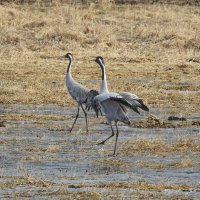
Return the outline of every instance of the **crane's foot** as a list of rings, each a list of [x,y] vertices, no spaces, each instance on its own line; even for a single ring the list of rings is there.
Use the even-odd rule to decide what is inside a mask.
[[[71,130],[73,129],[69,128],[66,130],[70,133],[73,131]]]
[[[117,155],[115,154],[109,154],[106,156],[111,157],[115,157]]]
[[[97,143],[97,145],[104,145],[105,141],[101,141],[103,142]]]

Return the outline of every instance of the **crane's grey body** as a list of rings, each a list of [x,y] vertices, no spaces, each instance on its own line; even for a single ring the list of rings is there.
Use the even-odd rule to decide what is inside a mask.
[[[80,104],[82,104],[86,102],[88,94],[90,90],[87,88],[83,86],[73,79],[70,73],[67,73],[66,78],[66,84],[69,92],[73,99],[79,103]]]
[[[136,112],[139,113],[138,108],[140,108],[146,111],[150,110],[144,105],[144,104],[142,100],[134,94],[127,92],[114,93],[112,92],[110,93],[107,86],[106,74],[105,69],[105,65],[102,57],[98,56],[95,61],[100,65],[102,72],[102,80],[100,90],[100,94],[94,97],[94,104],[99,104],[101,107],[101,109],[104,113],[111,127],[112,132],[111,136],[110,136],[103,141],[98,144],[103,144],[109,139],[114,136],[114,132],[112,126],[112,121],[114,121],[116,128],[117,132],[116,133],[116,139],[115,144],[114,151],[113,155],[115,155],[117,142],[119,133],[117,125],[118,121],[120,121],[126,124],[130,125],[130,121],[127,115],[128,111],[127,107],[128,108],[130,108]]]
[[[92,101],[95,95],[99,94],[98,93],[96,90],[95,93],[91,92],[92,91],[88,89],[73,79],[72,75],[71,74],[71,67],[73,58],[71,53],[67,53],[65,56],[65,58],[69,59],[69,64],[67,69],[66,80],[66,85],[69,92],[69,93],[72,97],[77,103],[78,108],[76,116],[70,131],[71,132],[79,116],[79,108],[81,107],[84,113],[86,124],[86,132],[88,132],[87,114],[84,108],[83,107],[84,103],[86,105],[86,109],[89,110],[91,107],[92,109]]]
[[[127,112],[127,107],[132,108],[132,105],[127,102],[122,96],[116,93],[106,93],[108,92],[95,96],[94,100],[93,100],[95,104],[99,104],[107,119],[107,120],[111,127],[112,133],[110,136],[103,141],[98,144],[103,144],[109,139],[114,136],[115,133],[114,133],[112,125],[112,121],[114,121],[116,128],[116,138],[113,156],[115,155],[118,137],[119,133],[117,124],[119,120],[120,121],[126,124],[130,125],[130,121],[127,116],[126,114]]]
[[[121,121],[127,124],[130,124],[130,122],[127,116],[126,115],[127,111],[126,107],[123,102],[124,100],[122,96],[116,93],[105,93],[103,94],[97,95],[94,99],[94,101],[98,101],[101,107],[101,109],[105,115],[110,125],[111,124],[113,120],[116,124],[119,121]]]

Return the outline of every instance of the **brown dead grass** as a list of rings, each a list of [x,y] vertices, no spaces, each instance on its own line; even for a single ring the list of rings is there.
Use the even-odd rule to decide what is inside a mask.
[[[145,192],[146,197],[157,197],[159,192],[166,190],[189,191],[197,189],[185,184],[168,184],[167,182],[158,184],[153,184],[142,180],[125,182],[119,182],[117,181],[108,183],[90,184],[62,184],[55,183],[52,181],[48,181],[37,179],[36,177],[29,175],[23,176],[0,176],[5,179],[5,178],[14,180],[14,181],[0,184],[0,188],[7,188],[26,185],[27,186],[31,186],[40,187],[40,192],[38,195],[45,194],[45,196],[64,196],[69,195],[78,199],[85,199],[87,196],[87,199],[101,199],[105,197],[105,195],[100,193],[97,189],[104,188],[108,191],[112,191],[111,196],[114,199],[118,198],[122,195],[116,191],[122,189],[133,189],[137,191],[137,195],[142,195],[142,192]],[[85,187],[89,188],[93,188],[93,191],[89,191],[91,190],[81,192],[78,188],[85,188]],[[28,191],[26,194],[22,193],[16,192],[17,197],[22,197],[23,195],[30,195]],[[59,188],[54,191],[48,189],[49,187],[53,187],[56,186]],[[66,188],[73,188],[78,190],[70,191]],[[164,197],[166,195],[160,194]],[[169,197],[165,199],[170,199]],[[115,191],[115,194],[112,192]],[[135,192],[134,195],[135,197]]]
[[[21,151],[25,151],[36,152],[44,152],[51,153],[55,153],[59,152],[63,150],[62,147],[54,145],[55,146],[48,146],[47,148],[45,147],[29,147],[21,149]]]
[[[72,118],[72,116],[60,115],[48,115],[32,114],[14,114],[7,113],[4,115],[0,115],[1,119],[5,120],[4,123],[7,121],[13,120],[18,121],[25,121],[34,120],[34,121],[36,120],[38,124],[43,123],[41,122],[45,123],[46,120],[52,120],[56,121],[61,120],[67,120],[71,118]]]
[[[21,186],[26,185],[33,185],[37,187],[47,187],[55,185],[55,183],[49,181],[39,180],[38,179],[34,177],[29,175],[21,176],[5,176],[1,175],[1,178],[14,179],[14,181],[13,182],[5,183],[2,182],[0,185],[0,189],[1,188],[7,187],[5,188],[15,187],[19,185]]]
[[[138,181],[134,182],[119,182],[113,183],[115,182],[105,184],[101,184],[100,187],[116,188],[133,188],[143,190],[152,190],[159,191],[167,189],[178,190],[191,190],[192,188],[193,187],[183,184],[184,185],[169,184],[165,183],[161,184],[150,184],[144,181]]]
[[[196,153],[200,152],[200,145],[197,141],[187,137],[188,138],[180,138],[176,140],[176,141],[172,143],[166,142],[164,140],[158,139],[151,139],[153,140],[146,139],[142,139],[132,142],[134,141],[129,141],[125,143],[120,151],[120,153],[127,154],[143,154],[148,155],[146,154],[153,155],[164,156],[176,154],[185,154],[193,152]]]
[[[107,166],[107,167],[112,169],[115,168],[124,169],[132,167],[130,166],[132,165],[128,162],[124,160],[118,160],[118,159],[116,160],[112,158],[106,158],[102,159],[98,159],[97,161],[101,166],[104,165],[102,166]]]
[[[191,158],[187,158],[185,159],[181,159],[180,161],[168,163],[157,163],[153,162],[139,161],[138,160],[137,165],[139,168],[143,168],[158,169],[167,169],[172,168],[179,169],[186,168],[190,168],[195,166],[195,164],[194,160],[190,159]]]
[[[50,103],[62,105],[69,105],[74,104],[65,87],[65,77],[67,62],[59,58],[67,52],[73,52],[75,59],[72,72],[76,79],[81,80],[100,79],[100,70],[94,62],[88,62],[97,55],[103,55],[107,66],[107,77],[110,81],[109,86],[112,91],[131,91],[143,98],[148,105],[160,107],[166,106],[171,108],[173,112],[194,113],[200,108],[198,103],[200,86],[199,81],[199,63],[191,61],[193,57],[200,57],[199,34],[200,30],[199,7],[191,6],[162,5],[158,4],[152,5],[118,5],[111,3],[81,5],[76,3],[72,5],[55,1],[51,6],[35,4],[27,5],[4,4],[0,6],[0,15],[1,19],[0,28],[0,55],[1,59],[0,68],[1,89],[0,94],[0,103],[46,104]],[[84,82],[88,87],[98,89],[98,83]],[[194,93],[179,93],[185,90],[192,90]]]

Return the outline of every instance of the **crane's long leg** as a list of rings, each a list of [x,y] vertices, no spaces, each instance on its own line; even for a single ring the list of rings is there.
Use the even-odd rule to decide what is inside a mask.
[[[114,136],[114,132],[111,124],[110,123],[111,127],[112,133],[109,137],[102,141],[103,142],[98,143],[98,145],[104,144],[107,140]]]
[[[78,106],[78,110],[74,121],[72,126],[70,130],[70,134],[79,116],[79,104]]]
[[[83,111],[85,116],[86,127],[86,131],[88,134],[88,125],[87,118],[87,114],[82,105],[81,103],[81,107]]]
[[[116,138],[114,150],[113,157],[115,155],[117,144],[119,132],[117,125],[117,123],[115,124],[117,132],[116,133]]]
[[[101,115],[102,117],[103,115],[102,110],[100,108],[99,111]]]

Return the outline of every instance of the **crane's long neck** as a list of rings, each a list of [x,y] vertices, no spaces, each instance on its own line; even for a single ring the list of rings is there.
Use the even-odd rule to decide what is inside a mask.
[[[72,59],[69,59],[69,62],[67,70],[66,77],[67,85],[71,84],[70,83],[70,82],[74,81],[71,74],[71,73]]]
[[[70,74],[71,74],[71,70],[72,60],[70,58],[69,63],[67,70],[67,73]]]
[[[106,73],[105,66],[101,61],[100,64],[102,72],[102,77],[100,89],[100,94],[107,93],[109,92],[107,84]]]

